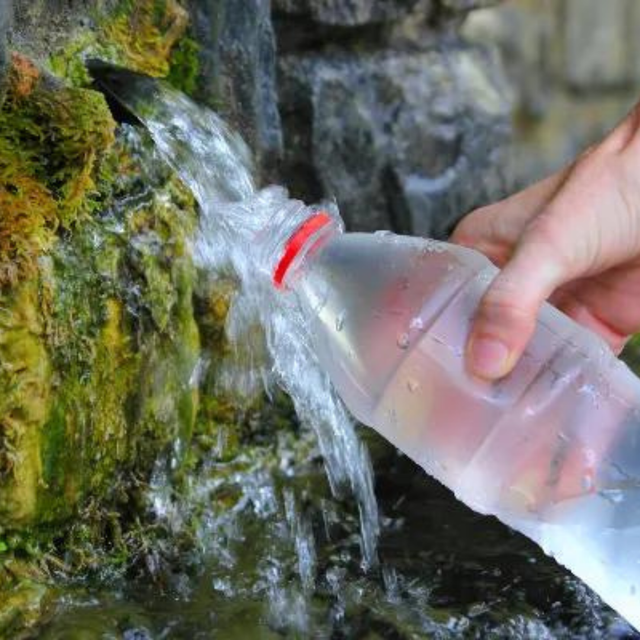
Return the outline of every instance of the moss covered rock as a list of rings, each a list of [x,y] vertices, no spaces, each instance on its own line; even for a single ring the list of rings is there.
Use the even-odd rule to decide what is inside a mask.
[[[95,564],[94,557],[107,566],[126,562],[127,550],[148,534],[131,533],[124,544],[121,532],[129,527],[144,532],[138,501],[160,459],[178,484],[185,469],[197,464],[199,456],[211,453],[220,427],[237,443],[234,403],[209,396],[201,411],[201,363],[203,350],[213,362],[224,352],[223,325],[229,290],[197,272],[190,245],[199,215],[192,196],[160,158],[144,133],[125,125],[118,127],[102,95],[90,89],[83,60],[94,54],[153,75],[167,75],[185,90],[195,79],[195,47],[186,34],[187,14],[176,0],[121,1],[109,15],[99,16],[38,66],[22,53],[13,53],[0,91],[0,426],[0,637],[9,637],[34,620],[47,598],[50,572],[54,570],[68,574]],[[207,382],[211,390],[214,386],[211,367]]]
[[[42,248],[30,268],[16,283],[5,285],[0,296],[0,384],[4,392],[0,406],[0,517],[4,528],[17,528],[58,521],[72,513],[82,496],[106,490],[113,481],[116,469],[148,468],[160,451],[180,438],[188,439],[197,413],[197,387],[190,382],[200,354],[200,338],[192,302],[196,273],[187,244],[198,217],[189,195],[170,173],[141,178],[124,140],[112,151],[111,170],[128,169],[111,183],[109,196],[102,192],[102,211],[66,232],[51,233],[50,246]]]
[[[0,285],[15,285],[22,275],[34,276],[38,256],[49,249],[59,226],[68,229],[81,217],[90,214],[95,205],[95,187],[94,178],[98,164],[113,143],[115,124],[102,96],[90,90],[51,86],[51,81],[46,82],[33,64],[22,56],[14,53],[4,99],[0,109],[0,208],[3,214],[0,220]]]

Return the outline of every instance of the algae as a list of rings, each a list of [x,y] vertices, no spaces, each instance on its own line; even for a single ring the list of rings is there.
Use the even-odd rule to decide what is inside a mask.
[[[177,498],[189,486],[188,475],[208,458],[232,464],[248,445],[258,419],[216,389],[216,362],[228,353],[223,329],[230,293],[230,284],[217,281],[204,286],[192,259],[190,242],[199,218],[193,197],[157,155],[148,137],[128,126],[117,127],[102,95],[91,90],[83,59],[92,54],[152,75],[165,75],[182,90],[195,91],[198,72],[198,46],[187,36],[187,12],[174,0],[121,1],[111,16],[102,16],[48,61],[53,77],[16,52],[0,95],[0,358],[0,637],[12,637],[16,630],[33,624],[48,601],[52,575],[71,576],[90,571],[129,571],[139,563],[148,569],[159,548],[168,558],[177,546],[194,544],[189,527],[178,537],[158,528],[148,508],[148,492],[160,467]]]
[[[41,470],[41,463],[38,453],[38,431],[48,413],[50,366],[49,358],[42,339],[43,328],[39,312],[37,282],[32,280],[26,282],[0,300],[0,387],[3,391],[0,402],[0,521],[5,527],[10,523],[22,523],[29,520],[35,509],[36,496]]]
[[[177,0],[121,0],[112,14],[98,18],[95,30],[82,33],[60,50],[53,52],[49,60],[50,70],[76,87],[86,87],[92,83],[84,63],[86,57],[96,57],[154,77],[164,77],[178,88],[189,93],[195,92],[198,75],[198,44],[187,35],[189,18],[188,13]]]
[[[45,488],[40,491],[38,522],[69,516],[70,509],[88,495],[104,495],[120,470],[148,471],[159,454],[182,439],[188,442],[197,409],[197,388],[188,384],[200,354],[200,339],[191,304],[195,275],[187,242],[198,217],[192,200],[183,195],[169,171],[140,180],[142,168],[120,177],[110,208],[100,219],[85,224],[66,243],[61,243],[52,251],[51,302],[47,343],[51,355],[55,393],[49,420],[44,428],[43,457],[45,464]],[[119,158],[127,154],[126,143],[117,143]],[[137,200],[135,208],[126,206],[130,198]],[[123,164],[134,162],[130,156]]]
[[[169,70],[166,76],[166,80],[177,89],[183,91],[185,94],[193,96],[197,93],[198,87],[200,68],[199,56],[200,48],[197,42],[192,38],[188,36],[184,36],[174,48],[170,59]]]
[[[64,571],[82,570],[94,562],[115,566],[123,565],[141,539],[131,532],[128,545],[121,541],[116,531],[133,527],[142,514],[130,512],[159,458],[169,459],[176,474],[186,462],[198,411],[199,391],[196,371],[201,351],[201,340],[193,303],[197,272],[192,260],[189,240],[198,222],[194,199],[164,164],[158,164],[150,141],[131,128],[124,127],[94,178],[102,211],[80,221],[58,237],[36,262],[34,275],[0,291],[0,455],[0,536],[9,560],[20,554],[54,564],[64,557]],[[0,605],[0,630],[15,627],[9,595]],[[61,534],[60,525],[74,516],[80,518],[72,533]],[[87,540],[94,541],[101,549],[92,554]],[[0,586],[3,597],[15,587]]]
[[[51,248],[59,227],[67,229],[95,209],[95,174],[99,163],[114,141],[115,124],[102,95],[91,90],[52,86],[42,78],[38,70],[21,56],[14,53],[5,97],[0,109],[0,208],[3,212],[0,222],[0,286],[14,285],[22,278],[36,275],[38,257]]]

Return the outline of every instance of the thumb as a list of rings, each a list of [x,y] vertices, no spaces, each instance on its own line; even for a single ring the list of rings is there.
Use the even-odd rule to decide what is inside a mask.
[[[554,290],[569,279],[570,275],[556,243],[551,240],[553,236],[545,231],[548,225],[534,223],[525,234],[505,268],[498,274],[484,295],[478,307],[467,346],[467,366],[472,374],[488,380],[500,379],[511,371],[522,354],[535,329],[537,317],[541,306]]]

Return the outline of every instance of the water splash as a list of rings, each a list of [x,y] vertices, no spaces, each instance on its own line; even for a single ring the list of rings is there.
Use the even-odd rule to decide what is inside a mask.
[[[109,76],[109,71],[100,83],[146,126],[159,150],[193,192],[201,208],[200,230],[194,241],[194,252],[200,265],[211,270],[230,267],[240,282],[239,292],[234,298],[227,320],[227,332],[230,339],[240,340],[250,327],[262,326],[270,362],[260,368],[261,378],[268,391],[276,381],[290,394],[300,418],[315,431],[334,495],[341,495],[348,487],[357,500],[361,524],[361,542],[363,565],[368,568],[376,564],[376,547],[379,530],[379,517],[373,486],[373,474],[367,451],[357,436],[351,419],[309,346],[300,311],[294,300],[275,292],[258,256],[252,249],[256,236],[275,219],[293,219],[304,207],[303,203],[289,199],[286,189],[273,187],[257,191],[252,176],[250,153],[239,135],[230,130],[215,113],[194,103],[181,93],[162,83],[131,73]],[[307,556],[305,568],[311,563],[308,537],[299,526],[299,554]],[[260,361],[259,354],[249,354],[254,370]],[[310,584],[309,569],[304,568],[303,583]]]

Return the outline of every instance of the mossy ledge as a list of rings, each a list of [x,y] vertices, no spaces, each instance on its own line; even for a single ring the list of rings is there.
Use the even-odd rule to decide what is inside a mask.
[[[177,495],[190,470],[200,465],[205,456],[229,465],[257,441],[266,442],[246,421],[262,424],[254,415],[217,391],[216,372],[227,351],[222,330],[231,286],[196,270],[189,242],[197,226],[198,211],[191,195],[157,155],[146,134],[130,127],[116,125],[101,94],[91,90],[83,59],[93,54],[153,75],[165,75],[180,88],[193,91],[197,75],[196,48],[188,36],[187,13],[175,0],[121,1],[111,16],[103,16],[39,67],[21,53],[14,53],[0,96],[0,371],[0,637],[13,637],[37,620],[49,600],[52,575],[76,576],[88,570],[126,570],[140,558],[136,550],[147,548],[157,532],[144,498],[155,468],[165,467]],[[265,421],[282,429],[281,420]]]

